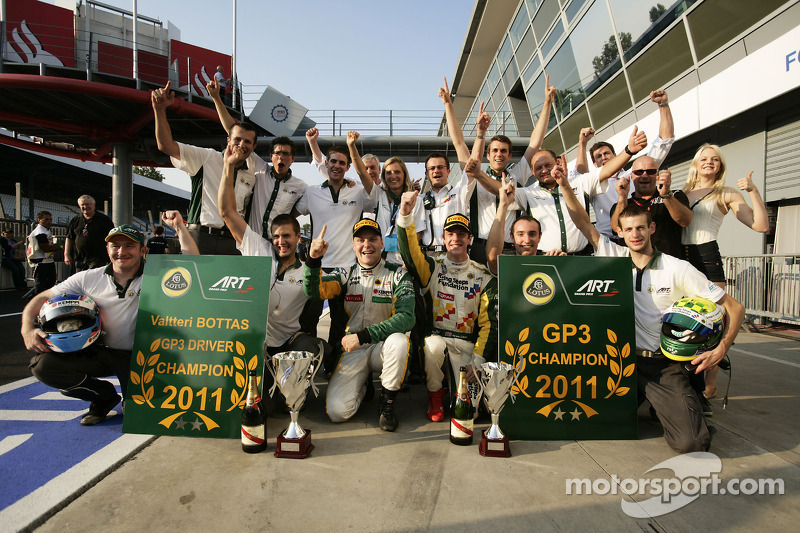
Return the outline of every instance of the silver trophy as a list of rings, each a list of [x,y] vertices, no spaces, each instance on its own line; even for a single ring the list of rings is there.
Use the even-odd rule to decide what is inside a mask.
[[[314,382],[314,378],[321,365],[323,353],[321,345],[318,354],[304,351],[292,351],[275,354],[271,358],[272,364],[267,366],[274,379],[273,384],[269,391],[270,396],[274,396],[275,387],[279,387],[285,399],[290,412],[291,421],[287,429],[278,436],[275,457],[301,458],[307,458],[313,448],[311,441],[311,431],[303,429],[298,422],[299,412],[305,401],[307,389],[310,383],[316,397],[320,391]]]
[[[499,414],[502,410],[509,395],[512,383],[517,380],[517,372],[513,365],[502,362],[488,362],[480,365],[477,375],[482,386],[484,403],[491,416],[492,425],[483,433],[479,449],[481,455],[493,457],[507,457],[511,456],[508,439],[501,431],[498,424]],[[512,402],[515,401],[515,396],[511,394]]]

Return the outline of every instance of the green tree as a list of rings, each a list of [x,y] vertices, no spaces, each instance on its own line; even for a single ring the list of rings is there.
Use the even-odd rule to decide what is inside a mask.
[[[661,17],[666,11],[665,6],[659,3],[650,8],[649,14],[650,22],[653,23]]]
[[[133,172],[142,176],[161,182],[165,179],[164,175],[155,167],[145,167],[133,166]]]
[[[613,34],[604,45],[600,55],[594,57],[592,63],[596,77],[607,67],[613,63],[619,56],[616,40]],[[623,52],[630,48],[632,44],[632,35],[627,32],[620,32],[619,37]]]

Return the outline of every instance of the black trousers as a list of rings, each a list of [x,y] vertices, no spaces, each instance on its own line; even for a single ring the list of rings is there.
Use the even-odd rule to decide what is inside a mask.
[[[117,394],[111,382],[95,379],[99,377],[117,376],[124,396],[126,392],[130,369],[131,351],[113,349],[102,346],[90,346],[89,348],[68,354],[50,352],[34,355],[31,359],[29,366],[33,375],[41,382],[48,386],[59,389],[64,395],[92,402],[101,399],[107,399]]]

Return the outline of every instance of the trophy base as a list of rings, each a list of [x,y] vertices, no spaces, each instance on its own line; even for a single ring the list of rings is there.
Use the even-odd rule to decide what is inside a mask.
[[[488,457],[510,457],[511,455],[508,436],[505,436],[501,439],[488,439],[486,435],[486,430],[482,434],[482,438],[479,447],[479,451],[480,455]]]
[[[273,456],[280,458],[286,458],[303,459],[308,457],[315,446],[311,442],[311,430],[306,429],[304,437],[298,438],[286,438],[283,434],[279,434],[277,438],[276,450]]]

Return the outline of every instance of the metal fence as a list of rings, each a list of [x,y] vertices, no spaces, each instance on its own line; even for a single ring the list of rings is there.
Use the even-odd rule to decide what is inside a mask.
[[[766,318],[772,321],[800,325],[800,255],[755,255],[748,256],[724,257],[724,267],[727,283],[726,291],[743,304],[748,314]]]

